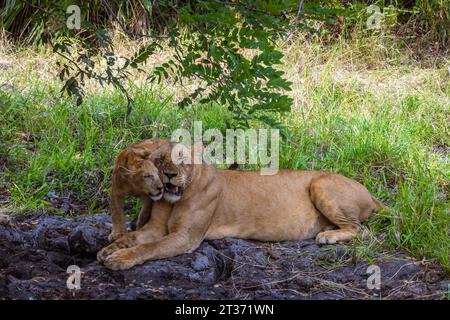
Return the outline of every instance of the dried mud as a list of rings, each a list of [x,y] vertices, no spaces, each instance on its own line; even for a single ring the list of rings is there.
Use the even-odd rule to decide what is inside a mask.
[[[381,255],[370,262],[360,258],[356,263],[350,246],[343,245],[319,247],[313,240],[267,243],[228,238],[220,240],[206,241],[194,252],[163,260],[151,261],[126,271],[112,271],[97,263],[95,259],[97,251],[107,244],[107,236],[111,227],[110,218],[106,215],[67,217],[42,214],[27,216],[16,216],[0,225],[0,299],[381,299],[442,299],[449,285],[449,280],[438,266],[432,263],[414,261],[398,252],[389,252]],[[71,265],[78,265],[81,269],[81,290],[69,290],[66,283],[68,276],[67,267]],[[372,262],[381,268],[380,290],[367,288],[368,277],[367,268]]]

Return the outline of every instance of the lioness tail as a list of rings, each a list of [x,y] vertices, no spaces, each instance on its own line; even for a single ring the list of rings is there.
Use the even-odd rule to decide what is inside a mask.
[[[388,211],[391,209],[384,204],[384,203],[372,196],[372,198],[371,196],[373,202],[377,205],[378,209],[382,208],[383,209]]]

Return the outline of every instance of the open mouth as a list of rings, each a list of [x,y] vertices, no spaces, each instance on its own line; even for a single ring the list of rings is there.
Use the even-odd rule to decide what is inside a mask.
[[[154,201],[160,200],[162,198],[163,194],[163,193],[161,190],[159,193],[155,194],[149,194],[149,197]]]
[[[184,189],[182,186],[176,186],[170,183],[166,183],[164,186],[165,191],[174,195],[179,196],[181,195]]]

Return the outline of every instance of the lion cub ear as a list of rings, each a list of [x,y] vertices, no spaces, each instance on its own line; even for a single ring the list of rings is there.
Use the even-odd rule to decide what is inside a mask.
[[[119,166],[118,169],[119,173],[124,177],[128,178],[132,176],[135,172],[131,170],[130,170],[124,166]]]
[[[127,150],[131,153],[133,153],[138,156],[142,158],[147,158],[151,153],[151,151],[147,149],[137,148],[132,147],[128,147]]]

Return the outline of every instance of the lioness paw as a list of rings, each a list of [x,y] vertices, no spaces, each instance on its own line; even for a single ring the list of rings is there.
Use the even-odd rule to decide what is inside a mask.
[[[108,247],[106,247],[102,249],[97,253],[97,261],[101,263],[105,260],[107,256],[108,256],[113,252],[109,252]]]
[[[338,242],[338,238],[334,235],[331,233],[325,231],[318,234],[317,235],[315,240],[317,244],[321,244],[319,245],[326,244],[334,244]]]
[[[122,249],[120,250],[115,252],[108,256],[104,259],[103,264],[108,268],[112,270],[125,270],[129,269],[138,263],[132,258],[132,253],[131,255],[130,249]]]

